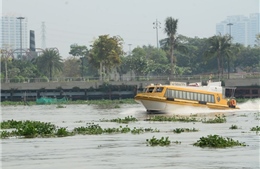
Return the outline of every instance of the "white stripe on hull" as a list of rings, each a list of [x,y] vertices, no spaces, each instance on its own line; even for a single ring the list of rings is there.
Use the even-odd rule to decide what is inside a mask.
[[[155,101],[143,100],[135,100],[139,103],[143,104],[144,107],[149,111],[159,111],[167,113],[172,113],[182,115],[189,115],[194,113],[194,106],[190,105],[185,105],[173,104],[162,102]],[[209,108],[208,107],[203,105],[200,106],[203,106],[199,108],[201,108],[201,110],[205,110]],[[199,107],[197,107],[197,111],[198,109]]]
[[[163,111],[164,111],[166,107],[166,103],[162,102],[153,101],[145,100],[141,100],[141,102],[147,110]]]

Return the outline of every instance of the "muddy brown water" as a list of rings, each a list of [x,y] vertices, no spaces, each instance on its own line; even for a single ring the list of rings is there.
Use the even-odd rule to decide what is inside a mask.
[[[198,114],[202,117],[208,118],[218,114],[225,114],[228,122],[219,124],[209,124],[198,122],[193,123],[175,122],[151,122],[143,120],[149,116],[158,115],[158,114],[147,114],[144,108],[140,104],[128,105],[121,105],[121,108],[115,109],[100,109],[95,106],[87,105],[66,105],[66,108],[56,108],[57,105],[31,106],[1,106],[1,121],[14,119],[15,120],[32,120],[46,122],[50,122],[60,127],[67,127],[69,131],[76,127],[86,126],[86,123],[93,123],[98,124],[103,128],[125,126],[126,124],[120,124],[112,122],[101,122],[100,119],[107,119],[124,118],[127,116],[135,116],[139,121],[130,123],[127,125],[132,129],[136,127],[159,129],[160,133],[156,133],[130,134],[132,133],[120,134],[84,135],[56,138],[41,138],[23,139],[17,138],[1,139],[1,168],[6,169],[81,169],[131,169],[136,168],[141,169],[150,168],[154,169],[169,168],[187,169],[191,168],[200,169],[243,169],[255,169],[259,168],[259,154],[260,134],[249,130],[253,127],[259,126],[260,113],[258,100],[240,104],[240,110],[226,111],[203,110],[199,109],[186,110],[182,110],[186,112],[189,111],[193,114]],[[205,135],[216,134],[225,137],[229,137],[240,142],[245,142],[247,146],[216,149],[214,148],[202,148],[191,145]],[[171,142],[180,141],[181,144],[172,143],[168,146],[164,147],[158,146],[151,147],[146,145],[146,139],[150,139],[154,136],[157,138],[168,137]],[[197,132],[184,132],[177,135],[171,131],[176,128],[194,128],[200,130]],[[234,130],[228,129],[233,125],[237,125],[238,129]],[[171,116],[173,114],[159,114],[161,115]],[[182,112],[174,112],[177,114]]]

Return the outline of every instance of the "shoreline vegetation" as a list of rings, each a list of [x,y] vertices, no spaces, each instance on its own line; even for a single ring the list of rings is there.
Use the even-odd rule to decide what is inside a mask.
[[[119,99],[113,100],[108,100],[102,99],[104,100],[78,100],[74,101],[68,100],[66,102],[60,103],[51,103],[53,104],[57,104],[58,105],[57,108],[64,108],[64,106],[59,106],[62,105],[66,105],[79,104],[96,105],[97,105],[104,108],[120,108],[119,104],[137,104],[134,99],[123,99],[117,100]],[[37,104],[36,101],[3,101],[2,103],[1,101],[1,106],[12,106],[25,105],[29,106],[34,105],[44,105],[42,104]],[[260,98],[253,99],[245,98],[243,99],[236,99],[237,103],[242,103],[246,102],[250,100],[255,100]],[[51,104],[50,102],[49,104],[45,104],[47,105],[51,105]]]
[[[1,102],[1,105],[4,106],[9,106],[16,105],[14,106],[21,105],[29,105],[27,106],[36,105],[52,105],[50,104],[56,105],[54,104],[61,105],[65,105],[82,104],[93,105],[97,105],[102,107],[103,106],[106,108],[117,108],[121,107],[118,105],[123,104],[137,104],[134,99],[122,99],[118,100],[78,100],[74,101],[68,100],[66,102],[58,103],[41,104],[37,104],[36,101],[5,101]],[[109,105],[111,106],[107,107],[105,107]],[[58,107],[56,108],[60,108],[62,107]]]

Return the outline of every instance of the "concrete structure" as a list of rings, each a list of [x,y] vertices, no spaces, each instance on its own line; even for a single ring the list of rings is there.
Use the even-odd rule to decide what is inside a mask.
[[[250,14],[249,17],[244,16],[240,15],[234,16],[228,16],[226,20],[224,20],[216,25],[216,32],[217,36],[219,33],[222,35],[230,34],[230,32],[233,39],[232,38],[232,43],[238,43],[242,44],[246,46],[251,45],[249,46],[253,46],[255,45],[256,35],[260,33],[260,13],[253,13],[255,14]],[[227,24],[232,23],[231,27]]]
[[[2,31],[0,37],[0,48],[3,49],[10,49],[15,50],[15,52],[14,56],[17,57],[19,53],[20,55],[20,50],[19,50],[21,47],[26,50],[28,47],[28,35],[29,33],[27,27],[27,18],[21,19],[21,20],[16,18],[18,17],[14,16],[2,16],[1,19],[1,28],[0,30]],[[21,43],[21,36],[22,38],[22,46]],[[21,33],[22,30],[22,35]]]
[[[45,96],[45,97],[58,98],[66,97],[73,100],[106,99],[114,99],[129,98],[133,98],[137,92],[141,90],[146,86],[151,83],[158,84],[169,84],[169,81],[157,80],[152,81],[112,81],[104,85],[104,82],[97,81],[95,82],[74,81],[66,82],[49,82],[27,83],[2,83],[1,90],[1,101],[7,100],[20,101],[26,98],[27,101],[30,100],[34,101],[38,98]],[[225,86],[232,87],[236,87],[235,97],[240,98],[260,98],[260,79],[249,79],[245,78],[243,79],[229,79],[225,80]],[[226,96],[232,95],[228,88],[226,91]],[[196,80],[192,80],[188,82],[197,82]],[[187,80],[182,80],[183,82],[187,82]]]

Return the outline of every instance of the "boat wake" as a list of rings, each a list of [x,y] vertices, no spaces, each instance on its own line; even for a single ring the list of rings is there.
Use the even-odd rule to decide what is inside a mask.
[[[260,99],[251,99],[253,100],[248,100],[248,101],[244,103],[238,104],[238,107],[241,109],[239,110],[248,111],[258,111],[259,113],[260,109]]]
[[[185,107],[185,106],[182,108],[177,110],[167,111],[168,112],[163,114],[168,115],[170,115],[168,116],[175,115],[187,116],[194,115],[210,115],[214,116],[217,114],[230,114],[242,112],[252,112],[250,111],[260,112],[260,99],[254,99],[252,100],[248,100],[247,102],[243,103],[238,103],[238,107],[241,109],[220,110],[198,107]],[[146,110],[140,105],[141,106],[134,107],[130,107],[121,112],[120,113],[120,114],[125,115],[139,115],[141,116],[147,114]],[[159,114],[161,113],[154,112],[149,112],[148,114]]]
[[[243,112],[252,111],[260,112],[260,99],[254,99],[252,100],[248,100],[247,102],[238,104],[238,106],[240,109],[219,110],[206,108],[196,107],[182,107],[184,108],[177,110],[179,111],[170,111],[166,114],[173,115],[202,115],[209,114],[207,115],[213,114],[211,115],[222,114],[226,114]]]

